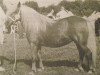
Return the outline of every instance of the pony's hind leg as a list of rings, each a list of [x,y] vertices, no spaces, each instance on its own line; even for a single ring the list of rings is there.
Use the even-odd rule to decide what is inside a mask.
[[[79,47],[78,50],[80,48],[79,52],[81,67],[83,63],[84,64],[83,62],[85,61],[89,63],[85,64],[88,66],[84,69],[89,70],[90,70],[92,66],[92,53],[90,49],[89,49],[85,43],[79,43],[77,42],[76,46]],[[77,44],[78,44],[78,45],[77,46]],[[80,68],[79,67],[79,69],[80,69]]]
[[[91,50],[87,47],[87,38],[89,37],[83,37],[83,34],[76,34],[79,35],[75,37],[74,35],[73,40],[76,45],[79,52],[79,59],[80,57],[79,65],[78,66],[79,70],[83,71],[82,64],[83,66],[85,60],[87,62],[86,67],[86,68],[83,69],[88,70],[88,68],[90,68],[92,64],[91,65],[92,60],[91,57],[92,59],[92,54]],[[87,65],[88,65],[89,66],[87,66]]]
[[[74,70],[79,71],[84,71],[83,67],[82,66],[85,53],[84,52],[80,46],[76,43],[77,48],[79,53],[79,61],[78,68]]]
[[[83,45],[82,48],[84,49],[85,53],[84,59],[83,60],[88,62],[88,64],[86,64],[88,69],[87,71],[91,73],[93,72],[93,66],[92,62],[93,64],[92,60],[93,62],[92,58],[92,54],[91,50],[86,46],[88,45]]]

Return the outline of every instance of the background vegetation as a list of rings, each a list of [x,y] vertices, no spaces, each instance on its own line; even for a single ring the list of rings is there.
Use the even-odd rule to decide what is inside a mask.
[[[94,11],[100,11],[100,1],[92,0],[85,0],[84,2],[80,0],[78,0],[74,2],[69,2],[65,0],[61,1],[58,5],[51,5],[47,7],[39,7],[37,3],[32,1],[28,2],[25,3],[25,4],[34,9],[40,13],[46,15],[48,14],[46,13],[49,13],[53,8],[55,12],[54,15],[58,12],[60,11],[61,6],[64,6],[66,10],[70,10],[72,12],[76,15],[81,16],[85,16],[83,15],[88,16]]]

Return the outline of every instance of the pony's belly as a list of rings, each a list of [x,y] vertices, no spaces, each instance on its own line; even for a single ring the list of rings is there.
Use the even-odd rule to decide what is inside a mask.
[[[69,44],[71,41],[72,43],[72,40],[67,38],[68,39],[63,38],[65,39],[55,40],[54,41],[52,40],[44,41],[42,45],[48,47],[53,47],[51,48],[59,47]]]

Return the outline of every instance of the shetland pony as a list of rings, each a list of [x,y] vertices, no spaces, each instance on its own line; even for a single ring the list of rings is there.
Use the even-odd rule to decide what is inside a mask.
[[[85,60],[87,60],[89,68],[89,72],[91,72],[95,71],[96,63],[96,50],[90,50],[93,48],[89,48],[89,45],[91,46],[92,44],[91,42],[91,45],[90,42],[88,46],[89,38],[90,34],[89,33],[89,26],[87,25],[87,21],[84,19],[76,16],[72,16],[67,18],[65,18],[55,21],[45,16],[40,14],[33,9],[24,5],[21,5],[20,2],[17,6],[17,9],[12,13],[13,15],[19,12],[20,12],[20,18],[21,24],[25,31],[28,42],[29,42],[32,53],[32,71],[33,75],[34,75],[35,72],[37,72],[37,66],[36,66],[37,64],[40,69],[44,69],[42,62],[41,55],[41,46],[51,47],[54,48],[63,46],[68,44],[73,41],[76,45],[79,53],[79,61],[78,70],[79,70],[83,71],[83,67],[82,67],[84,59]],[[95,37],[94,35],[93,37]]]

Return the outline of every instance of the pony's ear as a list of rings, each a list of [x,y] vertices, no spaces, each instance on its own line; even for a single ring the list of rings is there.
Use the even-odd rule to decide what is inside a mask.
[[[20,1],[17,6],[19,8],[21,5]]]

